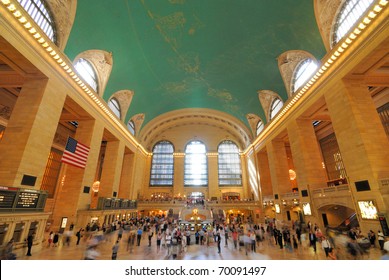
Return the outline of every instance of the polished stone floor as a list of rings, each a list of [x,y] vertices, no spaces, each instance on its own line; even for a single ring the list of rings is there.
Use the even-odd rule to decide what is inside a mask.
[[[303,243],[296,249],[291,250],[286,248],[281,249],[273,243],[273,241],[266,240],[260,243],[256,252],[246,252],[245,247],[235,249],[231,240],[228,240],[228,246],[225,246],[225,240],[222,239],[221,253],[219,254],[215,243],[211,243],[209,246],[193,244],[194,238],[192,236],[192,244],[186,247],[188,251],[178,254],[177,260],[332,260],[326,257],[320,243],[317,243],[317,252],[315,253],[312,248]],[[41,249],[34,245],[32,251],[32,256],[26,256],[26,250],[22,249],[15,252],[18,260],[79,260],[84,259],[87,246],[89,239],[83,238],[78,246],[76,243],[76,239],[74,236],[69,245],[60,243],[58,247],[48,247],[46,243]],[[155,236],[153,237],[151,247],[148,246],[148,241],[146,235],[142,238],[140,246],[134,246],[132,250],[127,248],[128,233],[124,233],[122,240],[119,243],[119,248],[117,256],[117,260],[164,260],[173,259],[172,255],[168,256],[166,247],[162,247],[158,253]],[[100,242],[97,247],[98,255],[95,259],[102,260],[111,260],[112,248],[117,239],[117,233],[114,232],[106,236],[105,240]],[[357,257],[357,259],[368,260],[376,260],[380,259],[382,252],[377,248],[372,248],[365,254]],[[356,259],[349,255],[341,248],[337,249],[338,259]]]

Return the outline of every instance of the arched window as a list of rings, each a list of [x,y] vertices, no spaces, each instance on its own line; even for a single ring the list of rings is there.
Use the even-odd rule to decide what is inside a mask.
[[[257,124],[256,131],[256,132],[257,137],[264,128],[264,122],[263,124],[262,120],[259,120]]]
[[[130,120],[127,125],[127,127],[132,135],[135,135],[135,123],[131,120]]]
[[[46,4],[46,0],[17,0],[20,4],[36,23],[48,37],[52,42],[56,44],[56,30],[54,21]]]
[[[184,176],[184,186],[208,186],[208,171],[207,164],[206,147],[202,142],[193,140],[186,146],[185,153]]]
[[[242,185],[242,176],[241,163],[238,146],[230,140],[225,140],[219,145],[218,150],[218,171],[219,185]]]
[[[173,186],[174,164],[174,155],[173,157],[174,149],[173,144],[168,141],[160,141],[154,146],[153,151],[152,164],[151,169],[150,182],[150,186]]]
[[[275,98],[272,103],[270,111],[270,119],[273,119],[283,106],[283,103],[281,99],[277,98]]]
[[[115,98],[111,98],[108,103],[109,108],[110,108],[119,119],[121,119],[121,111],[119,103]]]
[[[318,65],[311,59],[305,59],[297,66],[293,76],[293,93],[295,93],[299,88],[305,84],[308,80],[316,71],[318,67]]]
[[[332,43],[332,47],[336,45],[351,29],[369,7],[375,0],[346,0],[340,9],[335,21],[334,28]]]
[[[97,75],[91,63],[85,59],[81,58],[80,58],[75,62],[74,66],[77,72],[88,85],[97,93],[98,91],[98,82]]]

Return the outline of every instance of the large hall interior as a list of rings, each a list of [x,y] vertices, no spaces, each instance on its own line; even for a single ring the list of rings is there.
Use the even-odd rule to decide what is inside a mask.
[[[72,234],[72,246],[76,246],[76,232],[89,226],[88,232],[112,231],[113,225],[126,229],[144,222],[179,227],[193,236],[200,229],[240,227],[244,236],[251,225],[289,229],[295,234],[296,227],[306,234],[315,226],[325,235],[330,231],[347,236],[356,230],[360,238],[369,238],[372,232],[389,241],[389,4],[387,0],[130,0],[110,1],[96,0],[0,0],[0,250],[12,241],[16,259],[82,259],[87,242],[79,249],[55,248],[61,253],[47,250],[50,233]],[[277,252],[266,246],[259,259],[320,259],[311,251],[295,255]],[[160,258],[149,254],[146,247],[133,255],[134,259]],[[244,251],[238,254],[230,247],[227,259],[245,259]],[[371,247],[373,260],[381,257],[378,240]],[[111,243],[100,257],[111,260]],[[219,254],[200,254],[202,259],[219,259]],[[192,246],[184,260],[200,252]],[[31,239],[32,257],[25,256]],[[128,260],[132,255],[120,253]]]

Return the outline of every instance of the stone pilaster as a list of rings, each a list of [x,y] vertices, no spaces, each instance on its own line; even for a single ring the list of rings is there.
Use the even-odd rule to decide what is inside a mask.
[[[116,140],[112,141],[108,141],[105,153],[103,168],[100,182],[99,197],[104,197],[108,198],[113,197],[113,192],[118,193],[120,180],[122,169],[124,150],[125,146],[121,141]]]
[[[74,138],[79,142],[89,147],[90,149],[85,169],[75,167],[67,164],[63,164],[64,172],[60,182],[53,213],[53,230],[59,229],[62,216],[63,217],[68,217],[68,226],[72,223],[76,224],[77,211],[88,209],[91,202],[91,193],[83,193],[84,186],[92,187],[93,182],[94,182],[103,133],[104,127],[94,120],[83,120],[80,121]]]
[[[379,229],[378,221],[362,220],[357,202],[359,200],[375,200],[380,212],[388,213],[389,205],[388,192],[382,189],[380,182],[382,179],[389,178],[388,157],[389,159],[389,143],[380,119],[370,93],[367,86],[356,80],[346,81],[340,83],[330,91],[325,94],[325,98],[332,121],[333,126],[338,142],[344,165],[348,176],[350,188],[355,202],[355,209],[358,215],[362,231],[366,232],[372,228]],[[362,181],[367,180],[370,186],[370,191],[357,192],[355,182]]]
[[[219,191],[218,178],[218,158],[217,154],[208,154],[208,196],[209,198],[214,197],[221,198],[222,194],[220,190]]]
[[[24,174],[36,177],[35,188],[39,189],[55,134],[56,131],[66,95],[51,86],[47,79],[33,79],[25,82],[17,99],[0,145],[0,184],[6,186],[22,187],[21,182]]]
[[[256,155],[257,157],[257,166],[259,174],[259,179],[262,196],[268,196],[273,195],[273,190],[270,171],[268,155],[266,152],[261,151]]]
[[[320,150],[312,123],[312,120],[308,119],[296,119],[291,122],[287,128],[291,150],[295,167],[296,177],[299,190],[310,188],[314,189],[326,187],[327,176],[322,164],[322,159]]]
[[[124,154],[123,158],[123,162],[121,176],[118,196],[119,198],[128,199],[130,198],[131,188],[133,188],[134,166],[135,154],[133,153],[128,152]]]
[[[184,170],[185,158],[183,154],[175,154],[174,157],[174,172],[173,191],[173,196],[177,196],[179,194],[182,196],[187,194],[184,191]]]
[[[284,141],[281,139],[275,139],[266,145],[266,147],[268,154],[269,165],[272,185],[273,187],[273,193],[277,194],[288,193],[292,192],[291,183],[290,184],[288,161]]]

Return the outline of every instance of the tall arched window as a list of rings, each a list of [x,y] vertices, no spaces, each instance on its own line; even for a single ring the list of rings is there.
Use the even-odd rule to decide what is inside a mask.
[[[375,0],[346,0],[340,9],[335,21],[334,28],[332,43],[332,47],[336,45],[351,29],[364,13],[371,5]]]
[[[264,128],[264,122],[263,124],[262,120],[259,120],[257,124],[256,131],[256,132],[257,137]]]
[[[48,8],[45,0],[18,0],[19,3],[48,37],[52,42],[56,44],[56,30],[54,21]]]
[[[293,93],[295,93],[299,88],[305,84],[308,80],[316,71],[318,67],[318,65],[311,59],[305,59],[297,66],[294,72],[293,79]]]
[[[276,114],[280,111],[283,106],[283,103],[281,99],[277,98],[275,98],[272,103],[270,111],[270,119],[273,119]]]
[[[233,142],[229,140],[225,140],[219,145],[218,150],[218,171],[219,185],[242,185],[242,176],[241,163],[238,146]]]
[[[152,164],[151,168],[150,181],[150,186],[173,186],[174,168],[174,155],[173,157],[174,149],[173,144],[168,141],[160,141],[154,146],[153,151]]]
[[[194,140],[189,143],[186,147],[185,152],[184,177],[184,186],[208,186],[208,171],[207,164],[206,147],[202,142]]]
[[[79,58],[75,63],[74,66],[77,72],[88,85],[97,93],[98,91],[98,80],[97,75],[91,63],[87,60],[83,58]]]
[[[132,135],[135,135],[135,123],[131,120],[130,120],[127,125],[127,127]]]
[[[108,103],[109,108],[110,108],[119,119],[121,119],[121,110],[119,102],[114,98],[111,98]]]

